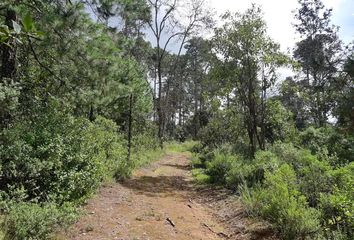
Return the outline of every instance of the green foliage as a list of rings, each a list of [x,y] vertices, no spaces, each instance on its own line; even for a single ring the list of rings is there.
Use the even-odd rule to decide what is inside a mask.
[[[198,168],[194,169],[192,169],[192,174],[195,180],[198,184],[202,184],[211,183],[210,176],[206,174],[204,169]]]
[[[175,142],[169,142],[166,147],[167,152],[168,151],[175,152],[187,152],[191,151],[194,147],[194,146],[198,144],[197,142],[193,141],[186,141],[181,143]]]
[[[247,185],[245,186],[251,187],[263,182],[264,178],[264,175],[266,171],[272,172],[278,168],[280,164],[278,159],[273,153],[265,151],[260,151],[256,153],[255,159],[246,159],[238,156],[238,161],[234,163],[230,170],[227,174],[226,183],[227,181],[227,187],[236,190],[242,185]]]
[[[3,121],[0,125],[4,125],[5,121],[17,114],[16,112],[17,108],[19,105],[18,99],[20,94],[20,89],[19,85],[13,82],[9,82],[5,81],[0,83],[0,115],[3,120]]]
[[[319,153],[327,150],[329,156],[332,156],[331,163],[333,165],[344,165],[350,162],[354,161],[354,140],[353,136],[341,134],[332,127],[328,127],[322,128],[316,128],[310,127],[300,133],[300,137],[301,145],[311,150],[312,153]]]
[[[292,64],[298,72],[296,81],[289,77],[270,95],[271,88],[277,81],[277,69],[291,62],[280,50],[280,46],[267,35],[267,28],[260,8],[254,5],[243,13],[225,13],[221,27],[215,29],[214,36],[208,40],[192,36],[198,29],[213,22],[197,7],[199,19],[186,32],[179,28],[172,37],[182,37],[186,50],[177,55],[151,46],[145,38],[142,30],[154,13],[149,3],[143,0],[47,1],[18,1],[4,0],[0,9],[0,209],[4,210],[7,239],[47,239],[57,229],[73,219],[72,208],[65,205],[80,203],[98,188],[102,181],[127,178],[136,167],[147,164],[165,153],[159,148],[158,129],[162,138],[165,131],[172,138],[184,141],[190,137],[201,142],[170,143],[166,145],[167,151],[180,152],[193,150],[193,175],[199,183],[218,183],[234,190],[240,190],[250,213],[260,215],[272,222],[284,238],[290,239],[315,237],[319,231],[326,238],[338,239],[353,238],[354,139],[353,134],[353,49],[348,48],[341,54],[341,43],[330,21],[331,11],[326,9],[321,0],[299,0],[300,7],[295,15],[298,21],[294,26],[303,39],[295,45],[294,56],[298,62]],[[110,25],[97,23],[89,17],[86,4]],[[126,133],[132,133],[130,162],[128,160]],[[161,80],[153,90],[149,79]],[[336,117],[337,123],[333,125],[327,121],[330,115]],[[121,19],[119,26],[113,26],[111,19]],[[165,29],[170,29],[170,21],[161,22]],[[177,8],[172,7],[170,14],[178,13]],[[185,39],[180,35],[179,30],[186,33]]]
[[[250,193],[246,191],[241,193],[246,199],[245,204],[247,204],[256,210],[258,214],[273,223],[275,228],[278,230],[284,239],[303,239],[306,237],[316,235],[320,230],[320,220],[319,222],[320,212],[317,210],[307,206],[306,198],[300,192],[296,183],[296,175],[291,166],[285,164],[273,173],[266,172],[264,186],[256,188]]]
[[[156,128],[153,126],[146,125],[146,128],[141,131],[141,132],[134,134],[132,142],[132,154],[130,162],[127,169],[131,171],[135,168],[143,166],[148,164],[162,156],[165,152],[165,149],[160,149],[159,143],[158,139],[156,135]]]
[[[254,215],[258,215],[273,223],[284,239],[303,239],[312,237],[336,239],[336,237],[349,240],[352,235],[353,221],[353,199],[354,193],[352,188],[354,175],[353,163],[336,169],[331,164],[337,159],[329,157],[327,153],[321,150],[315,155],[309,150],[295,147],[293,144],[276,142],[268,151],[258,151],[253,159],[245,158],[233,152],[232,148],[224,146],[212,152],[209,159],[204,162],[202,157],[206,155],[205,148],[195,155],[192,162],[194,167],[206,166],[206,169],[197,169],[194,173],[197,182],[215,182],[223,184],[227,187],[239,191],[248,213]]]
[[[332,187],[331,192],[322,194],[320,200],[320,206],[322,210],[323,214],[323,220],[325,225],[331,230],[335,230],[340,229],[349,236],[353,236],[354,222],[354,191],[353,187],[354,183],[354,164],[350,162],[350,164],[344,167],[336,169],[331,172],[332,182],[333,186]],[[332,234],[329,230],[326,234],[330,235]]]
[[[97,156],[95,161],[102,166],[102,172],[99,173],[102,177],[101,181],[113,176],[117,179],[128,177],[131,173],[131,169],[127,160],[127,150],[126,146],[127,144],[123,136],[117,133],[117,125],[110,120],[106,119],[102,117],[98,117],[89,127],[86,132],[85,139],[85,146],[84,150],[92,156]]]
[[[247,151],[247,146],[243,139],[245,132],[242,125],[242,116],[234,113],[230,111],[223,112],[218,110],[214,115],[209,121],[209,123],[198,132],[198,138],[201,139],[201,143],[203,147],[216,148],[230,142],[234,143],[240,150]]]
[[[318,156],[311,154],[311,152],[307,150],[295,148],[292,144],[275,144],[271,149],[278,157],[280,159],[284,162],[291,165],[295,169],[300,189],[302,193],[306,196],[307,200],[312,207],[316,207],[318,203],[321,194],[329,192],[331,188],[332,182],[330,175],[331,166],[329,164],[326,159],[322,160]]]
[[[15,125],[11,128],[3,131],[2,136],[2,144],[0,148],[2,185],[1,190],[7,197],[16,201],[26,200],[37,201],[53,201],[60,203],[67,201],[79,201],[94,191],[103,179],[124,169],[126,153],[124,146],[124,141],[116,132],[117,126],[111,121],[101,118],[92,123],[84,119],[76,119],[66,114],[52,110],[43,110],[42,115],[35,121],[24,121]]]
[[[280,101],[274,100],[267,101],[266,109],[267,113],[265,119],[266,131],[265,135],[268,142],[273,143],[276,141],[282,141],[286,142],[293,141],[297,136],[294,122],[293,121],[293,117],[292,113],[283,106]]]
[[[222,184],[226,183],[226,181],[227,173],[232,169],[233,165],[237,160],[235,156],[228,153],[223,152],[220,150],[215,150],[213,159],[207,162],[206,163],[206,169],[205,173],[210,176],[210,181],[213,183],[218,183]]]
[[[74,207],[68,204],[59,207],[54,204],[46,204],[42,206],[31,203],[21,203],[15,205],[6,216],[4,221],[5,239],[19,240],[28,239],[49,239],[53,232],[58,231],[62,228],[66,227],[73,223],[77,217],[77,213]]]

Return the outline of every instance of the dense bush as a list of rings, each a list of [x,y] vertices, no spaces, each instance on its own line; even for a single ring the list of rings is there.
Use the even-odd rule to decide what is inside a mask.
[[[307,200],[312,207],[316,207],[319,201],[320,195],[323,193],[327,193],[330,191],[332,183],[330,176],[330,170],[332,169],[328,162],[321,160],[318,156],[314,155],[308,150],[295,148],[292,144],[274,144],[271,149],[278,157],[280,159],[284,162],[292,165],[296,172],[298,182],[302,193],[306,196]]]
[[[323,213],[323,217],[324,225],[331,230],[336,230],[340,229],[349,236],[354,236],[354,187],[354,163],[350,163],[350,164],[344,167],[340,168],[334,170],[330,172],[332,179],[332,187],[330,193],[322,193],[320,200],[320,207]],[[332,233],[326,233],[330,235]]]
[[[258,151],[253,159],[246,158],[238,153],[229,145],[224,145],[213,151],[206,148],[199,149],[193,160],[194,167],[205,167],[205,170],[201,169],[195,175],[198,181],[202,178],[212,182],[220,183],[233,190],[239,190],[247,210],[251,214],[258,215],[270,221],[285,239],[302,239],[314,237],[329,239],[350,239],[353,234],[354,191],[352,186],[354,185],[354,165],[351,163],[342,167],[334,162],[338,161],[336,156],[330,154],[323,146],[314,151],[297,147],[290,143],[284,143],[276,142],[266,151]]]
[[[316,235],[320,230],[320,212],[313,208],[308,207],[305,196],[302,195],[298,188],[295,172],[290,165],[285,164],[273,173],[267,172],[265,177],[265,181],[263,187],[256,187],[251,194],[245,190],[240,194],[244,196],[244,201],[246,205],[251,206],[256,213],[273,223],[275,227],[280,233],[284,239],[303,239],[306,237]]]
[[[331,161],[331,165],[344,165],[354,161],[354,140],[353,136],[348,136],[342,133],[340,133],[332,127],[328,126],[329,127],[317,128],[310,127],[300,133],[300,141],[302,146],[310,150],[314,154],[319,153],[325,148],[329,155],[335,157],[333,161]]]
[[[83,119],[76,119],[66,114],[48,110],[35,121],[26,121],[16,124],[11,128],[3,131],[1,137],[2,143],[0,148],[1,170],[1,190],[3,196],[16,201],[28,200],[41,202],[52,201],[59,203],[67,201],[78,201],[85,197],[98,187],[99,183],[110,174],[114,174],[125,168],[124,163],[126,154],[124,148],[124,141],[116,132],[117,127],[114,123],[100,117],[93,123]]]
[[[227,153],[223,153],[223,152],[219,150],[215,150],[212,160],[206,162],[206,172],[210,177],[210,181],[214,183],[222,183],[222,184],[226,183],[226,178],[228,173],[232,168],[233,164],[237,161],[237,158],[233,155]]]
[[[234,148],[236,148],[238,153],[248,154],[248,148],[247,141],[244,140],[245,130],[242,126],[243,117],[242,116],[231,111],[224,113],[217,111],[209,121],[207,125],[200,130],[197,137],[201,140],[203,147],[207,147],[211,149],[215,149],[225,144],[233,143]]]
[[[15,206],[8,214],[5,219],[4,226],[6,230],[5,235],[5,239],[19,240],[28,239],[49,239],[52,233],[59,230],[64,227],[66,227],[74,222],[77,216],[75,208],[70,205],[66,204],[60,207],[59,207],[54,204],[48,204],[41,206],[37,204],[29,203],[20,203]]]
[[[297,131],[294,124],[293,120],[293,114],[283,106],[281,102],[276,100],[271,99],[267,101],[267,107],[266,109],[268,114],[266,115],[265,124],[265,135],[267,142],[272,143],[276,141],[286,141],[284,142],[294,141],[297,135]]]
[[[279,164],[279,160],[277,158],[273,153],[266,151],[260,151],[256,153],[255,159],[247,159],[240,157],[237,159],[240,161],[235,162],[230,170],[227,174],[227,186],[232,189],[236,190],[240,185],[245,184],[250,187],[255,185],[258,183],[262,183],[264,179],[264,175],[265,171],[273,171],[278,168]]]

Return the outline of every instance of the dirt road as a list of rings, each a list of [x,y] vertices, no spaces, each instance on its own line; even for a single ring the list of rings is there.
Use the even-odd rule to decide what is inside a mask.
[[[235,203],[226,196],[220,198],[220,191],[215,195],[213,190],[204,189],[203,191],[195,186],[189,168],[189,155],[185,153],[171,153],[149,167],[136,171],[132,178],[122,183],[113,184],[102,187],[97,196],[90,200],[85,207],[86,214],[69,230],[65,237],[66,239],[85,240],[117,239],[124,240],[156,240],[160,239],[167,240],[172,239],[187,240],[242,239],[252,239],[249,229],[250,222],[245,221],[243,212],[239,210],[240,206],[226,206]],[[263,231],[260,235],[268,235],[267,230]],[[255,239],[273,239],[264,237]],[[230,207],[236,211],[229,211]],[[218,195],[220,199],[214,199]]]

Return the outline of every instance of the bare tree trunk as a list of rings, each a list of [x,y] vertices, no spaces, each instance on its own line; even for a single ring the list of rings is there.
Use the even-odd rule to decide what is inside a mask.
[[[157,71],[158,69],[158,83],[159,87],[158,94],[158,103],[157,107],[158,121],[158,135],[160,147],[162,150],[163,146],[164,128],[164,113],[162,95],[162,82],[161,63],[162,59],[159,59],[158,64]],[[159,50],[158,53],[159,55]]]
[[[153,118],[154,123],[157,119],[156,113],[157,109],[156,95],[157,89],[157,70],[155,66],[154,71],[154,85],[153,100],[153,107],[154,109]]]
[[[265,150],[265,123],[266,107],[266,103],[267,85],[265,77],[264,69],[264,65],[263,67],[262,72],[262,84],[261,89],[262,87],[261,96],[261,123],[260,121],[261,127],[261,131],[260,148],[263,150]]]
[[[127,158],[129,162],[131,158],[131,154],[132,138],[132,123],[133,119],[132,117],[133,99],[133,94],[130,94],[129,99],[129,106],[128,123],[128,153]]]

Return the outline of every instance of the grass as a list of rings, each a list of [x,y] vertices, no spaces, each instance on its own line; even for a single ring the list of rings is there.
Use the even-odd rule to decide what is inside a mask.
[[[5,232],[4,234],[2,227],[3,229],[4,220],[4,216],[2,215],[0,215],[0,240],[4,240],[5,238]]]
[[[195,141],[187,141],[182,143],[175,141],[171,141],[173,142],[168,142],[165,146],[166,150],[169,152],[189,152],[192,148],[193,146],[197,144],[197,142]]]
[[[196,167],[201,165],[200,159],[198,155],[197,154],[193,154],[191,158],[191,164],[193,168],[191,171],[194,178],[197,184],[205,184],[210,183],[210,178],[211,177],[206,174],[205,173],[205,169]],[[194,145],[195,146],[198,142],[196,141],[187,141],[182,143],[174,141],[166,144],[166,148],[167,152],[175,152],[179,153],[184,152],[190,152]]]
[[[132,154],[132,161],[134,161],[134,166],[135,168],[139,168],[147,165],[154,161],[158,160],[163,156],[166,154],[166,150],[164,149],[157,148],[157,149],[141,151],[136,152]]]
[[[197,183],[200,184],[205,184],[210,183],[210,176],[206,174],[205,175],[204,169],[198,168],[194,168],[196,169],[192,169],[192,175]]]

